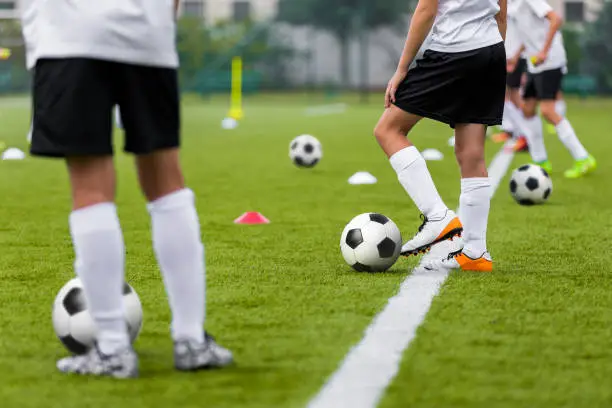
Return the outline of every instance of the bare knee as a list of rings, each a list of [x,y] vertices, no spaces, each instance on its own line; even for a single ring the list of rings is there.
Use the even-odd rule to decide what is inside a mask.
[[[558,114],[556,110],[555,101],[545,101],[540,104],[540,108],[542,115],[548,122],[557,125],[563,118]]]
[[[455,141],[455,155],[461,171],[462,178],[475,177],[485,177],[487,173],[484,155],[484,143],[486,135],[486,130],[483,125],[471,124],[466,125],[457,125]]]
[[[114,164],[112,156],[73,156],[66,159],[71,185],[73,204],[73,209],[78,209],[106,202],[113,202],[115,198],[116,182]]]
[[[185,184],[179,161],[178,149],[174,148],[157,151],[149,154],[138,156],[136,160],[140,184],[144,195],[149,202],[154,201],[162,197],[184,188]]]
[[[407,139],[407,133],[420,121],[421,117],[405,112],[394,106],[385,110],[374,130],[374,135],[384,152],[390,157],[398,151],[406,147],[412,146],[411,142]]]
[[[525,100],[522,106],[523,115],[527,118],[531,118],[535,116],[536,116],[537,112],[536,113],[537,105],[537,100],[533,99],[527,99],[529,100]]]

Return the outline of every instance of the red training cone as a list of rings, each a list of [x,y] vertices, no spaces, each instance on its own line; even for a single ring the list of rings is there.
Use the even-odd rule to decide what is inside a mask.
[[[240,216],[236,219],[234,221],[235,224],[247,224],[251,225],[256,224],[267,224],[271,222],[259,212],[245,212]]]

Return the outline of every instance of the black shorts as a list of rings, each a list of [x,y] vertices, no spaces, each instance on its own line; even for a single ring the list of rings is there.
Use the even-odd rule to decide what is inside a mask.
[[[555,69],[549,70],[539,73],[528,73],[527,82],[524,90],[523,99],[551,100],[556,100],[558,92],[561,90],[564,75],[562,67]]]
[[[514,71],[507,74],[507,78],[506,83],[507,87],[511,89],[519,89],[521,85],[521,80],[523,75],[526,71],[527,67],[527,63],[526,59],[522,58],[518,61]]]
[[[143,66],[85,58],[40,59],[35,67],[33,90],[33,129],[31,149],[32,155],[55,157],[86,155],[109,155],[113,153],[112,133],[113,129],[113,107],[119,104],[125,135],[124,151],[136,154],[145,154],[162,149],[178,147],[180,122],[178,82],[176,69]]]
[[[456,124],[471,124],[498,125],[502,123],[506,77],[506,57],[503,42],[494,45],[464,52],[450,53],[427,50],[397,90],[395,105],[404,111],[445,123],[454,128]]]

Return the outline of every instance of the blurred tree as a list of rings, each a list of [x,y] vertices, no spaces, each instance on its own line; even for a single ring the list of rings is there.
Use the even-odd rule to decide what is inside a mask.
[[[600,12],[596,21],[587,25],[584,36],[584,57],[583,62],[585,71],[597,78],[599,84],[605,92],[612,92],[612,25],[612,2],[607,1]]]
[[[416,1],[396,0],[375,1],[369,0],[279,0],[279,8],[278,19],[293,25],[312,26],[327,31],[336,37],[340,46],[341,70],[341,78],[346,86],[350,81],[350,60],[349,56],[350,40],[355,37],[360,29],[374,29],[386,26],[393,26],[399,23],[406,22],[406,17],[411,10],[411,5]],[[355,23],[361,21],[361,26]]]
[[[582,36],[582,31],[578,28],[569,26],[563,28],[563,38],[567,56],[567,64],[568,72],[573,75],[579,74],[581,71],[581,63],[583,55],[581,42]]]

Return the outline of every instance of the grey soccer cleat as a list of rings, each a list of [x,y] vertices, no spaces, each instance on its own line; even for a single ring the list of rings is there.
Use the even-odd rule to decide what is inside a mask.
[[[114,354],[108,355],[102,353],[96,345],[87,354],[63,358],[57,362],[57,368],[64,373],[70,373],[82,375],[105,376],[122,379],[129,378],[133,378],[138,376],[138,356],[132,348],[127,348]]]
[[[224,367],[233,363],[233,354],[227,349],[222,347],[215,342],[214,338],[205,332],[204,342],[199,343],[189,340],[179,340],[174,343],[174,349],[175,369],[182,371],[191,371]]]

